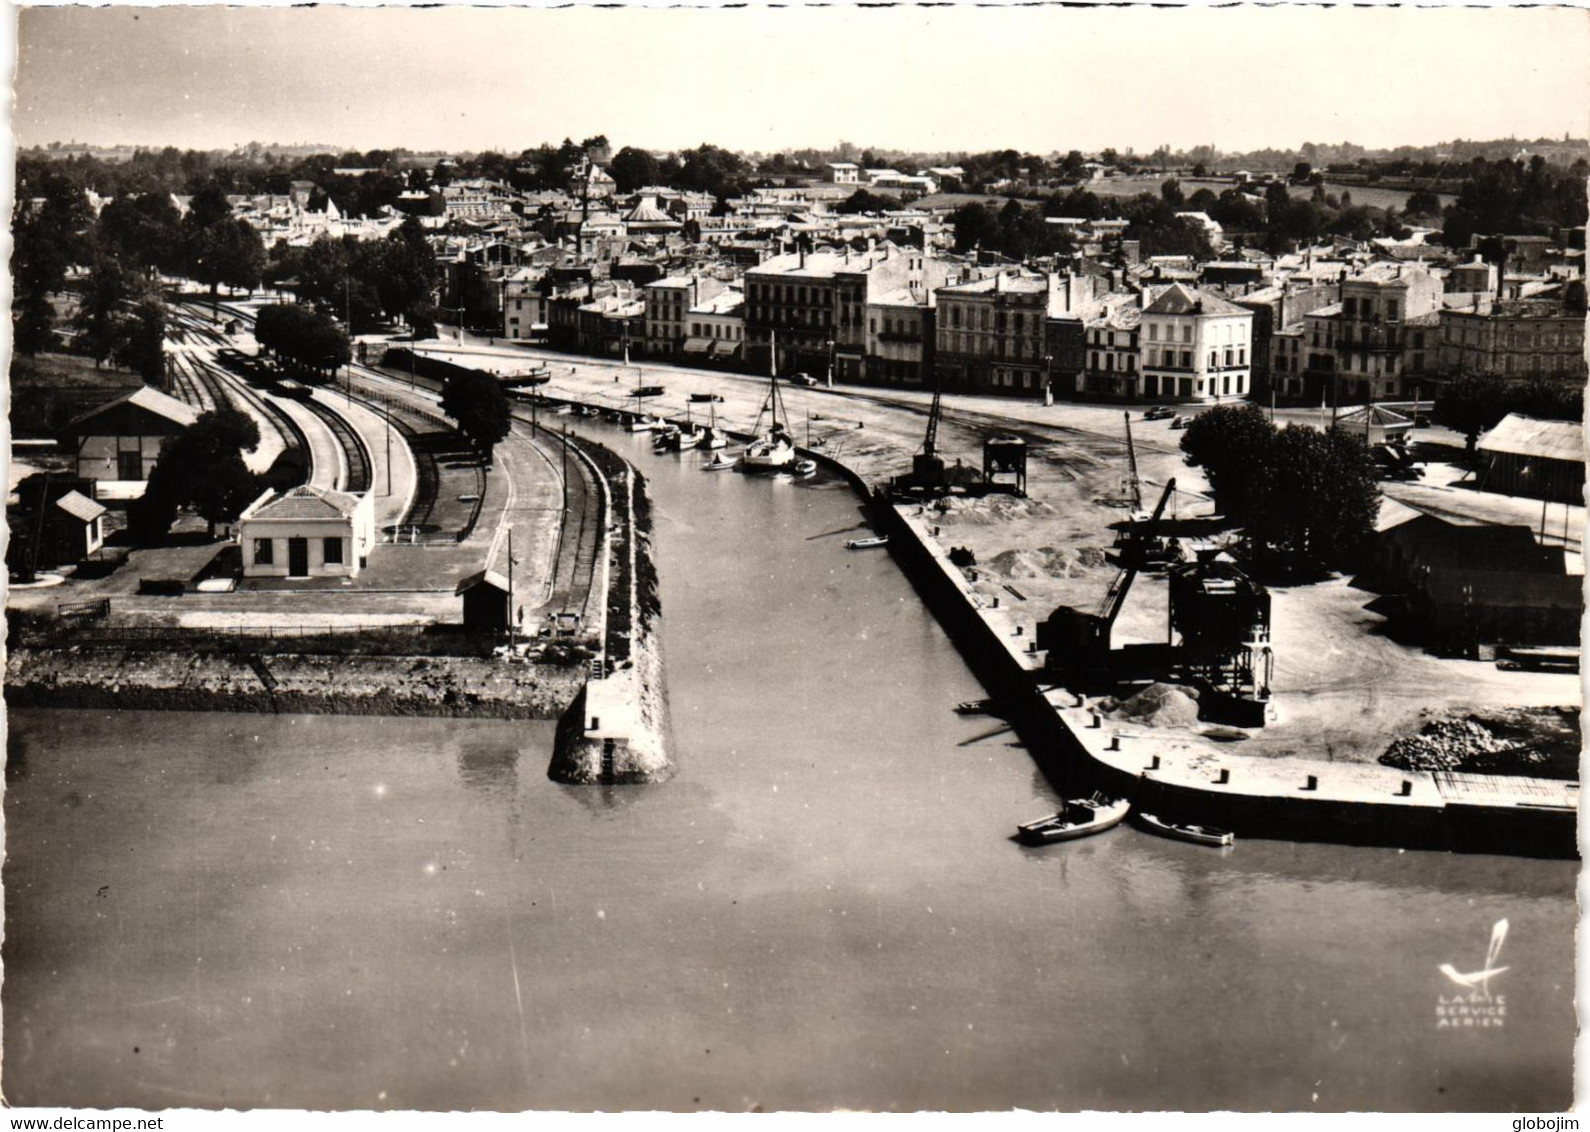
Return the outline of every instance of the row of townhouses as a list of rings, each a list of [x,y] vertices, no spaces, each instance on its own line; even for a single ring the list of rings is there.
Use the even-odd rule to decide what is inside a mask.
[[[827,377],[840,382],[923,387],[1020,397],[1193,402],[1255,396],[1299,403],[1403,399],[1432,391],[1437,381],[1463,371],[1584,381],[1584,228],[1546,236],[1507,236],[1506,273],[1475,255],[1424,242],[1432,230],[1415,228],[1407,238],[1331,242],[1280,256],[1230,244],[1217,222],[1198,212],[1183,217],[1204,228],[1217,257],[1141,256],[1124,220],[1049,217],[1070,239],[1071,254],[1019,263],[983,252],[954,254],[953,202],[932,199],[878,214],[849,214],[836,207],[859,186],[929,192],[960,174],[953,166],[908,174],[834,162],[823,180],[754,189],[728,201],[660,185],[620,194],[600,154],[592,154],[560,191],[526,193],[479,178],[408,194],[376,218],[348,218],[309,182],[295,182],[285,197],[233,198],[233,207],[272,243],[303,244],[323,236],[379,239],[410,215],[421,217],[445,274],[437,301],[480,330],[573,352]]]

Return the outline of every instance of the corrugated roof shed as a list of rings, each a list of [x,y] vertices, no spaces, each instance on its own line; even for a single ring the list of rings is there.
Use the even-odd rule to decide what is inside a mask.
[[[1477,445],[1477,450],[1578,463],[1585,463],[1583,425],[1577,422],[1542,420],[1512,413],[1480,438]]]

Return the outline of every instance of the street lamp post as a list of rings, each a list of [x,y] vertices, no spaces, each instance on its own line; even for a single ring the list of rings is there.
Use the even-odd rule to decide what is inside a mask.
[[[826,386],[832,389],[834,382],[835,358],[836,342],[829,339],[827,343],[829,356]]]

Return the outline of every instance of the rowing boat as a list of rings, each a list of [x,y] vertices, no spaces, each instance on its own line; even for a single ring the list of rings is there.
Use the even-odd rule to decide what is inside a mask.
[[[1232,832],[1196,824],[1169,822],[1152,814],[1140,813],[1138,819],[1144,828],[1159,835],[1196,844],[1214,847],[1228,847],[1234,843],[1234,836]]]

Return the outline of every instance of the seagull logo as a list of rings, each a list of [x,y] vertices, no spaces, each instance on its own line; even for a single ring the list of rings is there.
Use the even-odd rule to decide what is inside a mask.
[[[1438,970],[1454,983],[1466,990],[1480,992],[1487,1001],[1491,1000],[1489,982],[1492,977],[1510,969],[1495,965],[1500,955],[1510,925],[1505,918],[1495,923],[1482,969],[1471,973],[1460,973],[1449,963],[1441,964]]]

